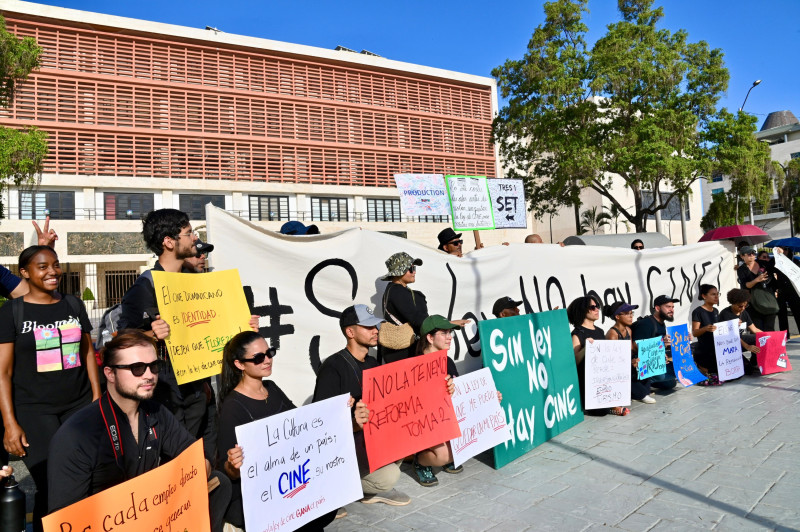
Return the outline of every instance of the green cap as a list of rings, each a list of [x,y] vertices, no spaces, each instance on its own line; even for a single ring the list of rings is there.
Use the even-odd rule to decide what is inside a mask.
[[[461,326],[455,324],[440,315],[429,315],[423,322],[420,328],[420,335],[424,336],[436,330],[460,330]]]

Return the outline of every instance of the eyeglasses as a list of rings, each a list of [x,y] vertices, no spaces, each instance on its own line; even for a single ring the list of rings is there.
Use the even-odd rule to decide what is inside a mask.
[[[407,271],[411,273],[415,273],[416,271],[416,267],[417,266],[413,265],[409,267]]]
[[[190,237],[196,236],[196,233],[194,232],[190,232],[188,233],[179,233],[176,237],[176,238],[185,237]]]
[[[259,365],[263,363],[266,358],[272,359],[276,354],[276,348],[271,348],[265,353],[255,353],[252,358],[242,358],[238,360],[245,363],[249,362],[255,365]]]
[[[636,250],[643,250],[644,248],[644,246],[634,246],[633,249]]]
[[[756,252],[746,252],[748,253],[743,253],[743,255],[746,255],[751,256],[749,255],[755,256],[756,254]]]
[[[152,374],[158,374],[164,367],[164,361],[160,360],[156,360],[149,363],[139,362],[121,365],[110,365],[106,366],[116,369],[125,369],[130,370],[133,376],[140,377],[144,375],[146,369],[149,369]]]
[[[463,244],[463,240],[453,240],[455,241],[448,242],[447,245],[460,246]]]
[[[596,305],[592,305],[588,307],[588,310],[596,310],[600,308]]]

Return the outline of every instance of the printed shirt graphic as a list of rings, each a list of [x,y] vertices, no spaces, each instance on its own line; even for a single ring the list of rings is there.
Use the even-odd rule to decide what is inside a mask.
[[[80,367],[79,350],[82,330],[76,321],[59,325],[57,328],[38,328],[33,331],[36,350],[37,372],[56,371]]]

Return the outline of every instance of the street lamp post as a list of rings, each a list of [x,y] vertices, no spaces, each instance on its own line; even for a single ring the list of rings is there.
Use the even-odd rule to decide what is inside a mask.
[[[747,93],[742,105],[739,110],[740,112],[743,111],[746,102],[749,95],[753,88],[760,84],[763,81],[759,79],[760,80],[755,80],[752,85],[747,92]]]

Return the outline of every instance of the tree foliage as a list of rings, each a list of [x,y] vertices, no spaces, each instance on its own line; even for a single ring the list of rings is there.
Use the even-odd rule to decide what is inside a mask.
[[[598,230],[605,226],[611,226],[611,216],[607,213],[602,211],[598,212],[597,206],[594,206],[589,209],[582,212],[580,219],[580,230],[582,235],[590,231],[594,234],[596,234]]]
[[[723,53],[704,42],[689,42],[685,30],[673,32],[657,27],[664,11],[650,0],[618,0],[621,21],[609,25],[605,34],[589,49],[585,38],[588,30],[582,19],[588,0],[557,0],[544,4],[545,22],[535,29],[523,59],[509,60],[492,72],[507,103],[500,111],[493,125],[493,139],[498,145],[509,175],[525,179],[531,210],[538,218],[563,206],[580,204],[579,193],[585,187],[596,191],[639,231],[644,231],[647,216],[665,208],[672,196],[686,197],[693,182],[710,174],[721,164],[740,157],[740,152],[712,152],[718,141],[729,137],[730,118],[718,115],[716,105],[727,87],[729,76],[723,62]],[[624,207],[612,190],[613,175],[620,176],[625,187],[632,193],[634,206]],[[646,190],[650,199],[645,205],[642,195]]]
[[[0,187],[11,185],[18,186],[30,186],[36,183],[41,173],[47,152],[46,133],[35,128],[24,130],[0,127]],[[12,104],[16,88],[39,64],[42,50],[33,39],[28,37],[20,39],[7,31],[4,19],[0,15],[0,107],[8,107]],[[3,206],[0,200],[0,219],[3,215]]]
[[[712,195],[712,201],[706,213],[702,218],[700,223],[703,230],[708,231],[719,227],[742,224],[745,217],[749,212],[748,202],[744,199],[735,195],[725,192]],[[737,208],[737,200],[738,202],[738,211]]]

